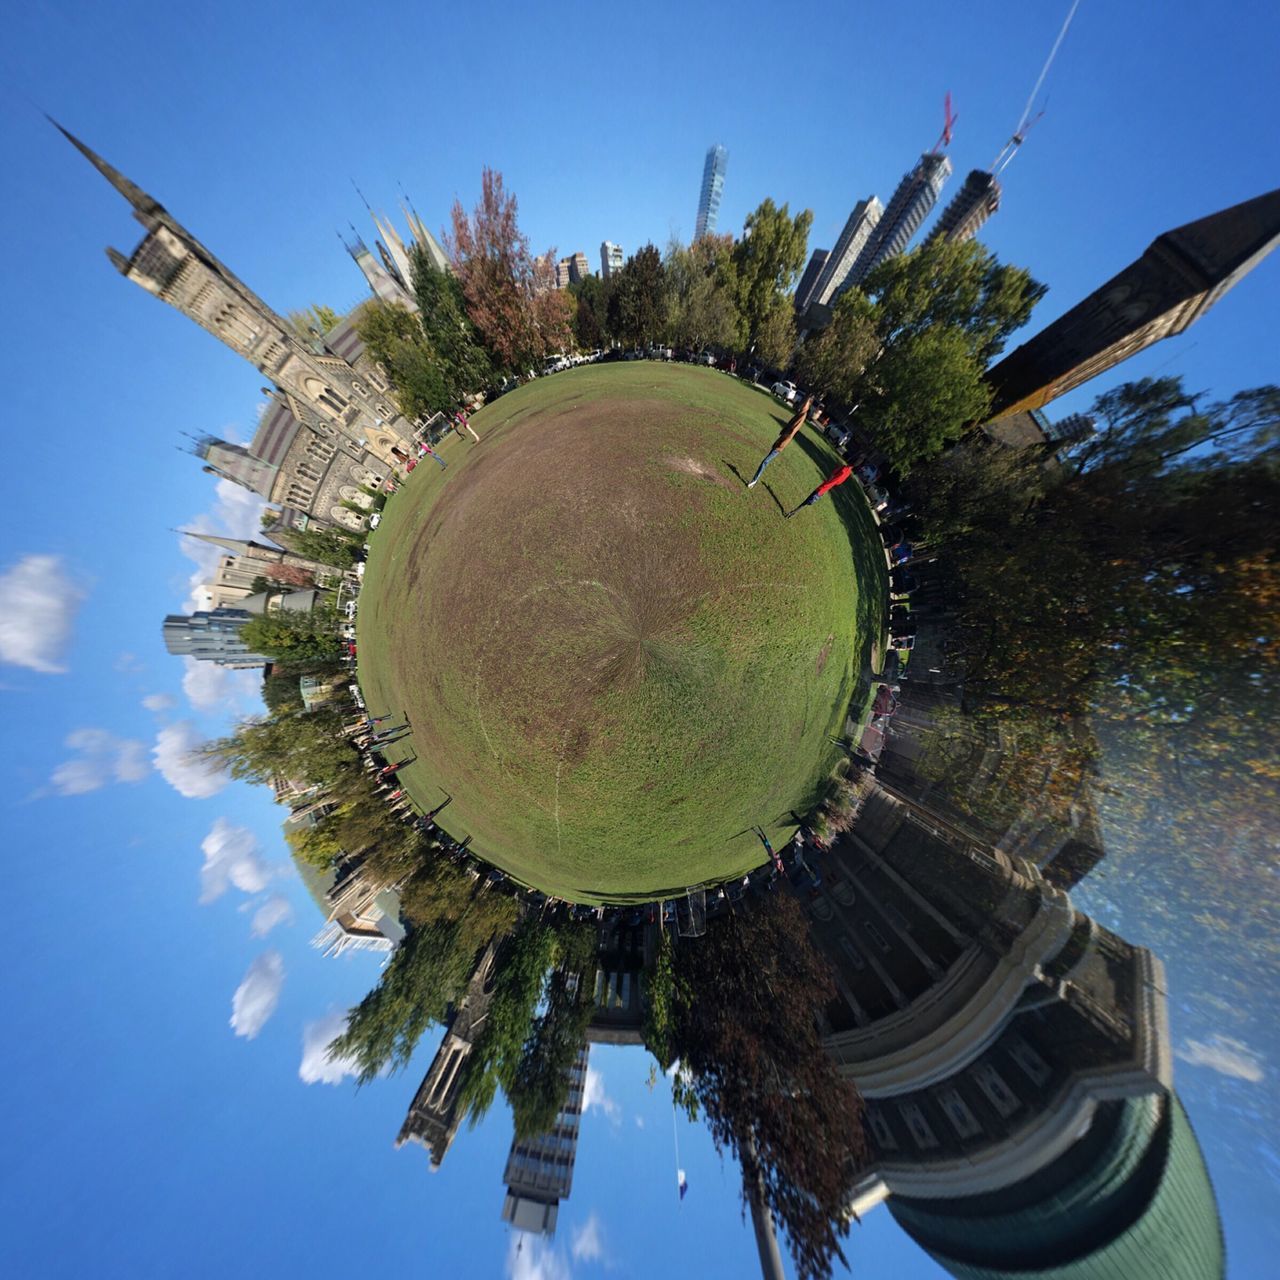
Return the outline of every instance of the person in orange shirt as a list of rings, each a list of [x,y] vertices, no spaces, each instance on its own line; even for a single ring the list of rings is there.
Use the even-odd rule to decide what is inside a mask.
[[[795,415],[772,446],[770,451],[761,462],[754,476],[746,487],[753,488],[759,480],[764,470],[796,436],[802,427],[813,404],[813,396],[809,395]]]
[[[786,513],[786,518],[790,518],[799,511],[802,507],[814,504],[825,494],[836,487],[846,482],[852,474],[852,467],[846,464],[837,469],[831,476],[813,491],[804,501],[791,511]]]

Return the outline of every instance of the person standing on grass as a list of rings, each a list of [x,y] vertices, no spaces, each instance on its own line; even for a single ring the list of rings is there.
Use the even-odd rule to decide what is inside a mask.
[[[446,469],[447,465],[441,456],[432,448],[430,444],[423,442],[420,446],[423,455],[432,457],[438,463],[442,469]]]
[[[786,518],[790,518],[803,507],[816,503],[823,495],[847,481],[853,473],[852,467],[846,464],[837,469],[831,476],[814,490],[804,501],[791,511],[786,513]]]
[[[751,488],[756,485],[765,469],[795,437],[803,426],[813,402],[813,396],[809,395],[772,446],[769,452],[761,462],[754,476],[746,487]]]
[[[479,443],[480,439],[471,426],[469,422],[468,416],[464,411],[460,411],[454,415],[454,420],[458,428],[458,434],[461,435],[464,430],[471,435],[475,443]]]

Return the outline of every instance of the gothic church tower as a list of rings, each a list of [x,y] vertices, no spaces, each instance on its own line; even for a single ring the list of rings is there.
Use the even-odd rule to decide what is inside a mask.
[[[412,438],[412,428],[384,397],[385,388],[374,387],[343,358],[328,352],[317,352],[294,333],[290,326],[156,201],[59,124],[51,121],[130,204],[147,234],[129,257],[112,248],[107,254],[120,273],[190,318],[255,366],[281,390],[295,397],[349,438],[380,457],[389,458],[392,447]]]

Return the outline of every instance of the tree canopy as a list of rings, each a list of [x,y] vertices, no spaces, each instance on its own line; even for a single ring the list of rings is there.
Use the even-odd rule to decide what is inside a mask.
[[[338,651],[337,614],[330,606],[318,605],[308,612],[281,609],[268,612],[245,623],[239,635],[250,651],[288,661],[330,657]]]
[[[771,198],[767,198],[746,218],[743,237],[737,242],[733,253],[739,309],[746,342],[764,352],[765,344],[770,348],[765,358],[778,367],[788,363],[790,351],[781,352],[787,324],[782,318],[782,309],[790,310],[788,298],[806,261],[808,236],[813,220],[812,211],[806,210],[791,217],[787,203],[777,207]]]

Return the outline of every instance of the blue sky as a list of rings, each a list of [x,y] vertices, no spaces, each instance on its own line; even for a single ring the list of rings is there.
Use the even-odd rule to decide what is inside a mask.
[[[535,249],[585,250],[594,265],[603,238],[634,248],[691,232],[705,147],[718,140],[730,150],[720,229],[733,231],[763,196],[815,210],[812,246],[830,247],[856,199],[887,194],[941,128],[942,94],[950,89],[959,118],[951,154],[959,174],[991,161],[1014,126],[1068,4],[663,5],[610,13],[595,6],[236,4],[193,10],[135,3],[11,5],[0,63],[0,125],[10,197],[1,206],[10,434],[30,463],[11,474],[0,566],[10,925],[5,997],[7,1134],[0,1264],[10,1275],[328,1274],[336,1245],[428,1274],[519,1275],[752,1274],[753,1244],[738,1215],[736,1182],[697,1127],[679,1137],[692,1191],[677,1206],[669,1103],[646,1088],[644,1054],[595,1051],[605,1096],[586,1116],[574,1191],[554,1250],[513,1260],[498,1216],[509,1121],[501,1107],[429,1177],[424,1154],[390,1146],[434,1044],[425,1043],[408,1072],[363,1090],[300,1081],[305,1041],[376,979],[377,959],[325,960],[307,944],[319,921],[288,865],[268,795],[186,767],[186,747],[224,729],[231,708],[253,709],[253,682],[185,670],[160,644],[161,616],[185,606],[195,568],[171,528],[252,529],[256,508],[177,451],[183,432],[252,435],[261,379],[196,327],[117,278],[101,249],[137,241],[126,207],[40,118],[46,109],[152,192],[279,310],[320,301],[344,309],[365,295],[334,230],[366,223],[352,178],[377,206],[392,208],[402,184],[432,227],[444,225],[454,196],[473,204],[483,164],[502,169]],[[983,239],[1051,285],[1034,324],[1050,320],[1140,252],[1158,232],[1270,188],[1280,170],[1273,87],[1280,10],[1255,4],[1183,2],[1159,11],[1084,1],[1047,84],[1048,110],[1005,175],[1005,202]],[[1263,995],[1223,1045],[1211,1040],[1214,1010],[1180,1004],[1172,961],[1178,1078],[1218,1181],[1237,1275],[1259,1274],[1275,1247],[1275,1152],[1256,1149],[1258,1125],[1276,1117],[1274,1011]],[[1267,262],[1191,331],[1130,362],[1123,377],[1166,371],[1221,394],[1274,379],[1280,258]],[[940,1274],[880,1210],[854,1237],[855,1265],[912,1277]],[[1115,921],[1140,941],[1140,904],[1114,902]],[[1085,406],[1114,376],[1058,403],[1063,413]]]

